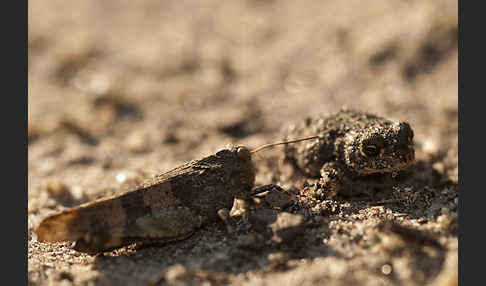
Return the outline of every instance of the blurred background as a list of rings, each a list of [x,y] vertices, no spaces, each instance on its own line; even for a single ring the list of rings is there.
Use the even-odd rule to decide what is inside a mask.
[[[409,121],[414,129],[418,160],[427,161],[440,173],[457,184],[458,88],[458,1],[441,0],[431,1],[412,0],[402,1],[373,0],[369,1],[267,0],[215,1],[129,1],[123,0],[46,1],[30,0],[29,4],[28,43],[28,116],[29,236],[43,209],[57,206],[48,194],[59,192],[59,184],[42,191],[53,180],[69,186],[73,201],[80,202],[114,191],[122,184],[172,168],[185,161],[199,158],[221,149],[227,143],[239,143],[252,147],[281,140],[280,130],[292,121],[321,113],[332,113],[344,106],[360,109],[393,119]]]
[[[416,141],[430,148],[457,151],[457,1],[293,1],[249,0],[245,1],[142,1],[135,4],[131,1],[82,1],[75,3],[60,1],[29,1],[29,57],[28,80],[29,159],[33,159],[39,146],[35,141],[45,141],[63,130],[75,134],[88,147],[99,150],[113,140],[116,152],[135,151],[160,151],[160,157],[151,155],[146,158],[187,160],[202,152],[212,152],[228,142],[241,142],[254,146],[279,139],[279,131],[286,123],[311,115],[334,112],[343,106],[361,109],[387,117],[410,121],[416,133]],[[61,149],[71,145],[63,141],[57,143]]]

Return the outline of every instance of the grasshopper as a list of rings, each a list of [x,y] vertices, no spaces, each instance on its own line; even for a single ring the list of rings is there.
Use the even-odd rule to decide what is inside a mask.
[[[203,225],[218,220],[218,210],[231,208],[235,198],[247,199],[256,194],[266,190],[265,186],[254,189],[255,170],[252,160],[252,154],[272,146],[320,138],[318,135],[294,140],[264,145],[251,151],[245,146],[233,145],[205,158],[188,162],[167,172],[158,175],[131,191],[86,203],[50,216],[44,219],[36,230],[37,239],[41,242],[75,241],[74,250],[94,254],[115,249],[135,243],[162,243],[181,240],[190,236]]]

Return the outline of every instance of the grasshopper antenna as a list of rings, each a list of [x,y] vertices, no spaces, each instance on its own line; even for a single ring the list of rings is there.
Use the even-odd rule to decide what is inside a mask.
[[[291,143],[295,143],[308,140],[316,139],[320,139],[323,137],[321,136],[318,135],[314,136],[308,137],[292,140],[273,143],[263,145],[251,151],[250,153],[253,154],[260,151],[274,146],[287,144]]]

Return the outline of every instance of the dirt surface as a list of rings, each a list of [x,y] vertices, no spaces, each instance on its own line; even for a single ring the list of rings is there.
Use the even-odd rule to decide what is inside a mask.
[[[275,1],[269,0],[235,1],[55,1],[29,1],[28,133],[28,278],[31,285],[201,285],[457,285],[458,122],[457,1]],[[293,198],[288,203],[275,193],[256,200],[258,205],[247,217],[248,230],[229,232],[223,222],[206,225],[188,239],[156,247],[140,248],[127,247],[108,253],[91,256],[71,250],[71,243],[39,243],[34,231],[44,217],[59,211],[106,195],[119,193],[158,173],[218,151],[228,143],[238,143],[252,148],[282,139],[281,130],[291,122],[320,113],[333,113],[343,106],[360,109],[388,118],[409,121],[415,133],[416,161],[409,175],[388,192],[391,203],[357,199],[317,201],[312,208],[297,208],[295,202],[304,187],[313,181],[295,175],[291,166],[284,162],[281,147],[259,153],[253,159],[257,169],[256,185],[278,184]]]

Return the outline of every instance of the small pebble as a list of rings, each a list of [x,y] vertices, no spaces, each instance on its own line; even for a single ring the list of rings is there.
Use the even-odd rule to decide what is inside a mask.
[[[392,273],[392,266],[388,264],[384,264],[381,268],[381,272],[385,275],[388,275]]]

